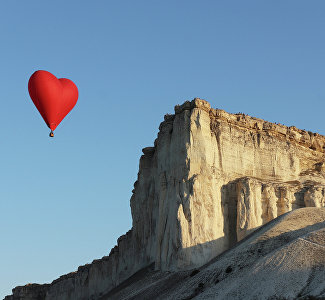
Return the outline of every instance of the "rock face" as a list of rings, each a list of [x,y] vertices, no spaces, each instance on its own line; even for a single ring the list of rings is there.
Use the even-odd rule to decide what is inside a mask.
[[[187,270],[203,265],[222,252],[228,249],[260,226],[291,210],[307,206],[323,207],[325,203],[325,181],[323,165],[324,159],[325,137],[320,135],[295,128],[271,123],[241,114],[229,114],[222,110],[211,108],[208,102],[197,98],[191,101],[175,107],[175,115],[166,115],[159,128],[158,136],[153,147],[144,148],[139,167],[138,179],[135,183],[131,203],[133,226],[129,232],[118,239],[118,245],[112,249],[110,255],[85,266],[79,267],[78,271],[65,275],[43,287],[46,291],[45,299],[97,299],[139,270],[153,263],[156,270],[167,271]],[[35,291],[34,286],[16,287],[7,299],[29,299],[25,290]]]

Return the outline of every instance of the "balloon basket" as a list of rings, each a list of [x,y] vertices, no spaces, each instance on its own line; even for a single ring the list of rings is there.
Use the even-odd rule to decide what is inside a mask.
[[[54,134],[52,130],[51,131],[49,134],[49,137],[54,137]]]

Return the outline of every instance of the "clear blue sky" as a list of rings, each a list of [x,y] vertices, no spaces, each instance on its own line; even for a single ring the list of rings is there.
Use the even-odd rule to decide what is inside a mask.
[[[76,270],[78,266],[108,254],[119,236],[131,227],[129,201],[136,176],[142,147],[152,146],[164,114],[173,112],[174,105],[199,97],[210,101],[211,105],[233,113],[242,112],[271,121],[325,134],[324,112],[325,80],[325,1],[215,1],[15,1],[0,2],[0,126],[1,136],[0,209],[0,298],[9,293],[14,286],[34,282],[41,283],[50,282],[60,275]],[[71,78],[79,88],[80,97],[76,107],[59,126],[53,139],[48,138],[49,131],[29,98],[27,83],[31,74],[38,69],[48,70],[58,77]]]

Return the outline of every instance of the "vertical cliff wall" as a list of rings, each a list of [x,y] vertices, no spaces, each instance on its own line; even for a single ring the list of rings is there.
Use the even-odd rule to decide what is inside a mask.
[[[275,124],[241,114],[229,114],[221,110],[211,109],[207,101],[195,99],[180,106],[175,106],[175,115],[166,115],[160,126],[158,135],[153,147],[144,148],[140,162],[138,175],[130,202],[133,222],[132,229],[125,235],[118,239],[118,245],[111,251],[110,255],[85,266],[79,267],[78,271],[63,276],[48,285],[33,285],[15,288],[9,299],[26,299],[38,289],[44,294],[46,299],[96,299],[142,268],[153,264],[156,269],[173,271],[188,269],[200,266],[230,247],[261,225],[290,210],[306,206],[324,207],[324,174],[323,169],[325,137],[292,127]]]

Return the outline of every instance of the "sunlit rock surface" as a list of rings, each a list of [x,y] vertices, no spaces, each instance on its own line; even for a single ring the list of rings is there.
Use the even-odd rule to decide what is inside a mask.
[[[150,265],[157,271],[182,271],[200,267],[247,236],[262,225],[279,216],[294,209],[304,207],[324,207],[324,157],[325,137],[320,135],[295,128],[271,123],[242,114],[229,114],[222,110],[210,108],[209,102],[197,99],[176,107],[174,115],[166,115],[159,128],[159,132],[153,147],[144,148],[139,167],[138,179],[134,185],[133,195],[130,200],[133,223],[132,229],[125,235],[118,239],[118,244],[108,256],[81,267],[75,272],[63,276],[49,284],[41,286],[46,299],[98,299],[138,271]],[[15,288],[7,299],[28,299],[40,286],[31,285]]]

